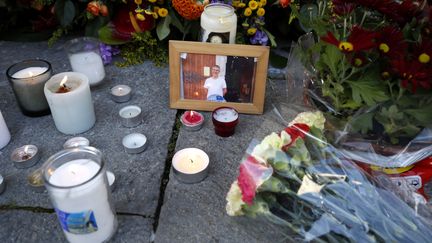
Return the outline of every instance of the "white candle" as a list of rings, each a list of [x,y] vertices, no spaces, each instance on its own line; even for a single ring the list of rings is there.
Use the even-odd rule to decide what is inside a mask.
[[[106,172],[98,173],[101,168],[99,164],[91,160],[85,159],[79,159],[67,162],[54,170],[49,178],[49,183],[55,187],[50,188],[50,195],[60,222],[67,239],[71,242],[77,242],[82,243],[89,242],[102,242],[108,240],[114,232],[116,227],[116,223],[115,216],[108,199],[109,195],[106,184],[107,178]]]
[[[123,138],[122,143],[125,148],[126,152],[131,153],[140,153],[145,150],[147,143],[147,137],[143,134],[137,133],[133,133],[128,135],[127,135]]]
[[[11,136],[8,128],[6,124],[2,114],[0,110],[0,149],[1,149],[6,146],[9,142],[11,138]]]
[[[216,3],[214,4],[210,4],[205,7],[203,12],[201,16],[202,38],[202,42],[223,43],[227,43],[234,44],[235,42],[237,23],[237,17],[232,6],[224,4]]]
[[[75,134],[84,132],[90,129],[94,124],[96,120],[90,89],[87,77],[81,73],[69,72],[56,74],[45,84],[44,91],[46,97],[56,126],[59,131],[66,134]],[[67,75],[67,80],[65,84],[69,89],[69,91],[65,93],[57,93],[61,82]]]
[[[234,109],[230,108],[223,108],[216,110],[213,115],[214,119],[220,122],[231,122],[236,120],[237,118],[238,120],[238,114]]]
[[[131,96],[131,87],[130,87],[126,85],[117,85],[111,88],[111,93],[112,99],[116,102],[121,103],[130,100]]]
[[[139,125],[140,123],[141,125],[142,119],[141,109],[139,106],[131,105],[130,106],[122,107],[124,108],[120,109],[119,114],[122,120],[122,124],[126,127],[134,127]]]
[[[173,167],[178,171],[185,174],[195,174],[200,172],[204,170],[208,167],[209,163],[209,158],[207,154],[203,151],[199,149],[195,148],[187,148],[179,151],[173,156],[172,163]]]
[[[105,71],[102,58],[98,53],[92,52],[80,52],[82,53],[70,54],[69,58],[73,71],[83,73],[88,77],[90,85],[95,85],[100,83],[105,77]]]
[[[19,71],[12,75],[13,78],[27,78],[36,76],[41,74],[47,71],[49,69],[45,67],[29,67],[24,69],[23,69]]]

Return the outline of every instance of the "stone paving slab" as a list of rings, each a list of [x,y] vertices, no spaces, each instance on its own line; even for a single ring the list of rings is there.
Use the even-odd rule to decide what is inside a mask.
[[[59,224],[55,213],[37,213],[26,211],[0,211],[0,242],[4,243],[23,242],[39,243],[56,242],[66,242],[66,239]],[[121,243],[132,242],[150,242],[152,235],[152,220],[139,216],[133,216],[117,215],[119,226],[116,233],[113,237],[110,242],[117,242]]]
[[[143,64],[125,68],[120,68],[110,65],[106,67],[107,79],[100,85],[92,88],[92,96],[97,120],[95,126],[88,131],[79,135],[86,137],[90,140],[91,145],[101,150],[108,168],[114,172],[118,179],[116,189],[113,194],[116,210],[122,212],[153,216],[158,203],[160,182],[164,168],[168,144],[175,119],[176,111],[168,109],[168,67],[160,68],[154,66],[150,61]],[[62,149],[63,142],[74,136],[63,134],[56,130],[52,117],[48,116],[35,118],[25,117],[19,110],[11,88],[8,83],[5,73],[7,68],[12,64],[22,60],[34,58],[42,58],[52,63],[54,73],[62,72],[71,70],[66,54],[62,48],[62,43],[58,43],[52,48],[47,48],[46,42],[38,43],[22,43],[0,42],[0,108],[12,135],[12,141],[0,151],[0,174],[6,177],[8,188],[0,197],[0,205],[14,204],[20,206],[26,206],[52,208],[47,193],[37,193],[30,190],[26,183],[26,175],[41,165],[49,156]],[[28,169],[18,169],[14,167],[10,157],[12,150],[26,144],[35,144],[40,149],[42,157],[36,166]],[[121,107],[132,104],[141,106],[144,116],[143,123],[135,128],[128,128],[121,126],[118,116],[118,112]],[[124,136],[133,132],[142,132],[148,137],[149,145],[143,153],[136,155],[127,154],[124,150],[121,141]],[[117,84],[126,84],[132,87],[133,91],[132,99],[126,103],[119,104],[112,101],[109,96],[109,88]]]

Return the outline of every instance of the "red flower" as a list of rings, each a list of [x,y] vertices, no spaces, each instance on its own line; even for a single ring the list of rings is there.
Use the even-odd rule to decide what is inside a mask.
[[[282,7],[282,8],[286,8],[287,7],[291,4],[291,0],[280,0],[279,3]]]
[[[89,2],[87,6],[87,11],[91,13],[92,15],[97,16],[99,15],[100,5],[101,4],[97,1],[91,1],[93,2]]]
[[[363,52],[359,52],[354,54],[351,60],[351,64],[356,67],[361,67],[368,63],[368,61],[364,53]]]
[[[340,41],[329,31],[326,36],[321,37],[322,40],[336,46],[343,52],[348,53],[354,51],[366,50],[376,46],[372,39],[376,36],[375,32],[368,31],[359,27],[355,26],[352,29],[347,41]]]
[[[416,60],[410,61],[400,58],[393,61],[392,64],[395,71],[401,78],[401,85],[406,89],[410,88],[411,92],[415,93],[419,85],[426,89],[430,89],[432,86],[432,73],[421,63]]]
[[[290,135],[291,139],[291,142],[283,147],[282,150],[285,150],[289,148],[299,137],[303,139],[304,139],[306,135],[310,130],[309,126],[305,124],[301,123],[296,123],[292,125],[286,128],[285,127],[285,132],[286,132]]]
[[[381,30],[377,36],[376,43],[379,50],[381,54],[386,56],[393,57],[404,56],[404,50],[408,49],[407,48],[407,44],[404,40],[404,38],[403,34],[397,27],[393,26],[387,26]]]
[[[273,172],[272,168],[259,163],[253,156],[248,156],[245,161],[242,162],[240,166],[240,171],[239,175],[237,179],[238,180],[238,184],[242,193],[242,200],[247,204],[251,205],[256,194],[257,189]]]
[[[357,5],[356,3],[351,3],[345,0],[333,0],[333,12],[339,16],[348,15],[354,10]]]

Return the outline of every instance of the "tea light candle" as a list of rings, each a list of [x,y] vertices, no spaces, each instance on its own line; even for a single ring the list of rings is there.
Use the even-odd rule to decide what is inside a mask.
[[[6,124],[2,114],[0,110],[0,149],[1,149],[6,146],[9,142],[11,138],[11,136],[8,128]]]
[[[132,105],[131,106],[127,106],[120,109],[119,114],[121,118],[121,123],[122,121],[123,126],[128,127],[134,127],[139,125],[142,121],[142,115],[140,106]]]
[[[90,143],[88,139],[84,137],[74,137],[69,139],[64,143],[63,147],[64,149],[76,147],[83,146],[89,146]]]
[[[45,176],[45,184],[49,184],[53,188],[49,189],[51,198],[54,203],[55,209],[67,239],[71,242],[104,242],[111,237],[115,230],[116,226],[115,214],[112,209],[109,201],[110,196],[105,183],[106,179],[106,173],[97,162],[88,159],[76,159],[65,163],[52,171],[44,172],[51,174],[48,180]]]
[[[201,181],[205,179],[208,173],[209,163],[209,158],[207,154],[203,150],[196,148],[185,148],[175,153],[172,160],[172,166],[175,177],[180,181],[186,183],[196,183]]]
[[[44,60],[37,59],[33,60],[28,60],[17,63],[11,66],[6,72],[6,74],[11,85],[20,108],[24,115],[31,116],[40,116],[49,114],[50,112],[47,101],[44,94],[44,85],[49,79],[52,73],[51,64]]]
[[[6,182],[3,176],[0,174],[0,193],[1,195],[4,191],[6,186]]]
[[[181,116],[180,120],[186,130],[193,131],[195,131],[200,130],[204,122],[204,117],[201,113],[194,111],[187,111]]]
[[[88,78],[84,74],[73,72],[64,72],[53,76],[45,85],[44,92],[46,97],[56,126],[59,131],[65,134],[76,134],[84,132],[90,129],[95,124],[96,118],[90,90]]]
[[[200,22],[202,30],[202,42],[221,43],[226,43],[235,44],[236,31],[237,27],[237,17],[232,6],[226,4],[216,3],[206,5],[200,19]]]
[[[120,103],[126,102],[130,100],[131,98],[131,93],[132,89],[129,86],[125,85],[117,85],[111,88],[111,97],[115,102]]]
[[[144,151],[147,145],[147,138],[144,134],[138,133],[133,133],[128,135],[127,135],[123,138],[122,143],[127,153],[134,153],[132,154],[140,153]]]
[[[40,154],[38,152],[38,148],[34,145],[24,145],[24,146],[14,149],[11,155],[11,159],[14,163],[15,167],[20,168],[27,168],[32,166],[38,162],[40,158]]]
[[[43,178],[43,171],[42,167],[40,168],[35,170],[28,175],[27,180],[31,188],[36,192],[41,192],[45,191],[44,183]]]
[[[220,136],[223,137],[227,137],[233,135],[235,131],[235,128],[238,123],[238,113],[234,108],[228,107],[219,107],[212,112],[212,120],[215,127],[215,133]]]
[[[69,58],[70,63],[73,71],[81,73],[85,75],[88,79],[91,86],[99,84],[105,77],[105,71],[103,61],[101,55],[100,57],[99,43],[97,39],[89,37],[84,37],[80,38],[77,38],[70,41],[65,45]]]

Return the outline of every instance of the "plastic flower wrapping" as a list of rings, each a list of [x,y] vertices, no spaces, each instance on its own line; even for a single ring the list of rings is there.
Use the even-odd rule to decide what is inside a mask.
[[[260,142],[255,141],[251,143],[240,165],[238,178],[232,184],[226,197],[227,201],[226,210],[230,216],[264,217],[274,223],[282,225],[287,229],[287,241],[291,235],[293,240],[300,235],[305,241],[344,242],[356,241],[361,242],[428,242],[432,236],[430,210],[427,205],[415,202],[413,192],[396,187],[385,175],[381,177],[371,177],[354,162],[329,143],[325,137],[325,128],[326,120],[322,112],[318,111],[301,112],[282,132],[270,134]]]

